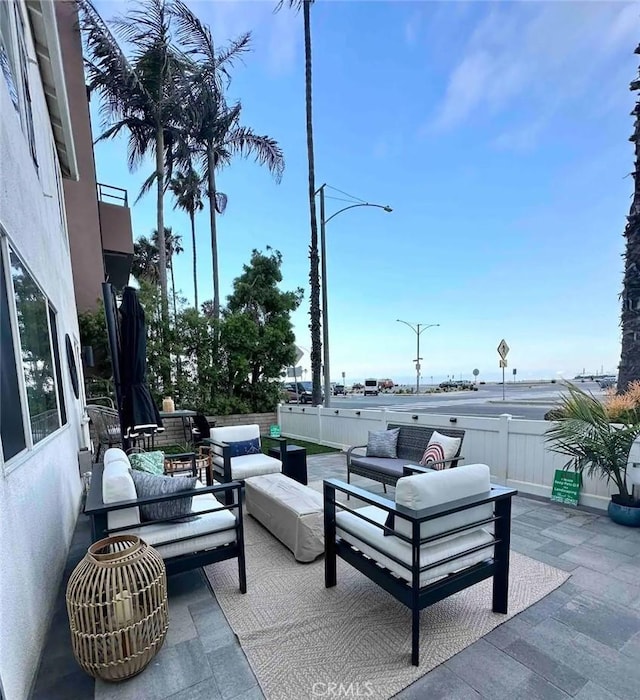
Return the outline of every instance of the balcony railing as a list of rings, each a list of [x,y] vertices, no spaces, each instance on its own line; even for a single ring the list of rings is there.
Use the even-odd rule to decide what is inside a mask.
[[[97,188],[98,200],[105,203],[128,207],[128,197],[127,190],[122,188],[117,187],[101,183],[97,183]]]

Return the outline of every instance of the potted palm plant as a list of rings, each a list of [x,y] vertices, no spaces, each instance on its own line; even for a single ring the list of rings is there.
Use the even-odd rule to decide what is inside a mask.
[[[633,443],[640,434],[640,411],[635,409],[624,412],[624,422],[613,423],[605,405],[592,395],[569,383],[567,387],[568,392],[562,397],[557,421],[546,432],[546,439],[552,451],[570,457],[563,467],[588,476],[604,479],[608,483],[613,482],[619,491],[612,495],[608,508],[609,517],[616,523],[640,528],[640,500],[634,498],[631,482],[627,474],[629,455]]]

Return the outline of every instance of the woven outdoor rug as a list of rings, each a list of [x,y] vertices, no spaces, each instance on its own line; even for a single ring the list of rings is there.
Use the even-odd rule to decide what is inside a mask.
[[[248,591],[245,595],[239,593],[236,559],[207,566],[205,571],[227,620],[237,636],[267,700],[303,700],[327,696],[328,684],[333,684],[338,697],[389,698],[499,625],[547,595],[567,579],[569,574],[515,552],[511,552],[509,615],[491,612],[492,579],[484,581],[421,611],[420,667],[413,667],[410,662],[411,627],[410,611],[355,569],[338,558],[337,587],[324,588],[324,562],[322,557],[309,565],[296,562],[291,553],[252,517],[246,516],[245,521]]]

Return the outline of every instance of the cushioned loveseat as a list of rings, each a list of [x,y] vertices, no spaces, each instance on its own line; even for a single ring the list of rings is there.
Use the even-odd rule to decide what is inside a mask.
[[[461,455],[461,449],[465,431],[458,429],[433,428],[419,425],[409,425],[387,424],[387,430],[399,429],[396,447],[396,457],[385,457],[367,456],[366,450],[367,446],[363,445],[350,447],[347,452],[347,479],[350,484],[351,473],[382,482],[386,490],[386,485],[394,486],[399,478],[403,476],[403,465],[419,465],[430,440],[435,432],[448,437],[461,439],[456,452],[451,459],[446,459],[439,461],[432,461],[431,465],[436,467],[455,467],[464,459]]]
[[[94,542],[112,534],[134,534],[153,546],[164,559],[168,575],[223,560],[237,557],[241,592],[246,592],[246,582],[242,511],[239,506],[241,485],[237,482],[204,487],[199,481],[191,480],[197,487],[149,497],[139,497],[128,457],[121,449],[111,448],[106,451],[103,466],[95,466],[84,512],[92,518],[92,538]],[[151,519],[145,517],[153,505],[179,501],[182,514]],[[173,481],[183,477],[152,477]],[[230,503],[224,506],[215,496],[222,497]]]

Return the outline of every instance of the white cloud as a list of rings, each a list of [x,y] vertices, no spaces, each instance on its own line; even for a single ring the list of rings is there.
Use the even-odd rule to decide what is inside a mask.
[[[530,124],[522,126],[520,136],[503,134],[503,145],[510,141],[530,141],[544,126],[538,112],[544,112],[548,117],[566,100],[585,93],[623,47],[631,56],[640,31],[640,4],[566,2],[562,3],[507,3],[483,8],[482,17],[471,32],[460,57],[450,69],[450,75],[443,98],[428,126],[429,130],[442,131],[454,128],[479,115],[495,115],[519,100],[526,100],[535,117]]]
[[[189,4],[202,20],[209,24],[217,41],[223,43],[248,31],[252,32],[254,51],[266,64],[270,72],[277,74],[288,72],[299,58],[298,51],[303,35],[301,14],[290,8],[285,4],[279,12],[274,12],[277,4],[274,0],[218,0],[214,2],[207,0],[190,0]]]

